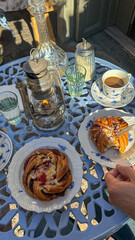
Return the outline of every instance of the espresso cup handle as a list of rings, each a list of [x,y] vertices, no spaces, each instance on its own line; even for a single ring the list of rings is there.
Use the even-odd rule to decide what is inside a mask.
[[[132,74],[129,73],[128,75],[129,79],[131,78]]]

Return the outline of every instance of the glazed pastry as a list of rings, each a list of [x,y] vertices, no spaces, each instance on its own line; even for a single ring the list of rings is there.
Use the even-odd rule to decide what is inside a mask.
[[[121,152],[119,153],[124,153],[126,148],[128,144],[128,132],[125,133],[117,137],[117,133],[128,126],[128,124],[124,119],[120,117],[115,117],[112,116],[108,117],[101,117],[95,120],[93,124],[91,126],[89,132],[91,138],[94,143],[99,151],[102,153],[105,153],[107,149],[112,148],[117,149]]]
[[[59,151],[56,149],[40,149],[27,156],[29,157],[25,160],[24,167],[23,180],[23,184],[28,194],[33,197],[43,201],[47,201],[58,197],[64,195],[64,192],[69,185],[70,185],[72,181],[72,176],[70,168],[69,170],[68,160],[67,156],[63,153]]]

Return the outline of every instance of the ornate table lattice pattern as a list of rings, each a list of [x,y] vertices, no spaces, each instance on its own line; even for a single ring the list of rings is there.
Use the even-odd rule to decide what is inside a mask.
[[[81,148],[78,138],[78,130],[83,119],[90,113],[103,108],[92,97],[90,93],[92,82],[85,83],[83,94],[80,98],[71,98],[68,92],[67,82],[64,76],[62,80],[66,102],[66,119],[64,124],[56,132],[42,132],[37,130],[32,124],[32,122],[27,120],[24,113],[22,113],[23,119],[21,123],[16,126],[10,126],[1,115],[0,120],[1,131],[2,130],[7,133],[12,140],[14,148],[14,153],[26,143],[36,138],[52,136],[65,139],[71,143],[81,155],[84,173],[82,181],[82,185],[79,193],[72,199],[71,203],[61,209],[51,213],[52,214],[44,213],[38,213],[27,211],[21,208],[12,197],[7,185],[6,177],[8,169],[8,165],[4,170],[0,172],[0,240],[12,240],[21,238],[25,240],[36,239],[60,239],[58,240],[67,239],[94,239],[98,240],[110,235],[120,228],[125,223],[128,218],[122,213],[107,202],[107,193],[104,180],[104,169],[98,164],[92,162]],[[22,67],[23,63],[29,59],[26,57],[7,64],[0,67],[0,85],[10,85],[15,83],[17,78],[25,80],[25,76]],[[101,76],[106,70],[118,67],[103,60],[96,58],[96,76],[94,80]],[[135,100],[130,104],[122,109],[135,115]],[[69,64],[74,62],[74,53],[67,53],[69,60]]]

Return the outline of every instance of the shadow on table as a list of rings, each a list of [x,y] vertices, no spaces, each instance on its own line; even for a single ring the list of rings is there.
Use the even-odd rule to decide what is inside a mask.
[[[135,221],[131,219],[126,223],[128,224],[126,224],[118,231],[114,234],[111,236],[115,239],[113,240],[135,240]]]

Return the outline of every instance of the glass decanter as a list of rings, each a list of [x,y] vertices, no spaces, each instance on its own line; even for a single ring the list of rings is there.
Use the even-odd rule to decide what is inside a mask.
[[[30,57],[30,59],[37,58],[43,58],[48,62],[48,66],[56,66],[60,73],[60,76],[63,76],[68,65],[68,61],[67,56],[63,49],[56,45],[51,42],[49,37],[48,32],[47,26],[44,14],[45,14],[46,9],[44,6],[44,4],[46,0],[28,0],[29,5],[32,7],[31,12],[32,15],[34,15],[37,25],[39,36],[40,42],[37,48],[32,51]]]

